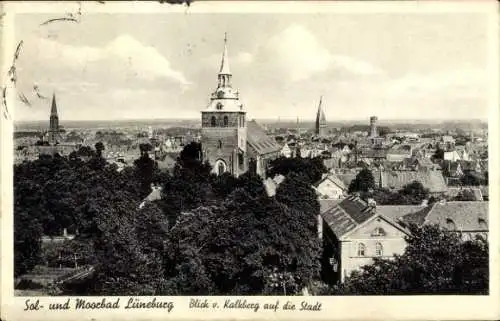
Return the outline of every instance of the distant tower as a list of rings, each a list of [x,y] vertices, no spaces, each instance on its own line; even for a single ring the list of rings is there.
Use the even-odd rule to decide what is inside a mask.
[[[201,141],[203,152],[203,160],[209,162],[213,167],[213,171],[219,175],[225,172],[238,176],[242,174],[248,170],[247,145],[247,133],[246,114],[240,101],[238,91],[233,89],[231,83],[232,75],[230,71],[227,47],[227,38],[225,35],[224,42],[224,46],[220,70],[218,74],[218,84],[216,90],[211,94],[209,106],[202,112],[202,122]]]
[[[152,126],[148,126],[148,138],[151,139],[153,138],[153,131]]]
[[[377,122],[378,118],[376,116],[372,116],[371,118],[370,116],[370,130],[369,137],[374,138],[374,137],[378,137],[377,126]]]
[[[315,133],[317,136],[324,137],[326,136],[326,126],[327,128],[326,118],[322,105],[322,97],[321,95],[320,100],[317,112],[315,127]]]
[[[54,145],[57,144],[59,136],[59,123],[58,114],[57,110],[55,93],[53,93],[50,116],[50,122],[48,134],[48,141],[50,145]]]

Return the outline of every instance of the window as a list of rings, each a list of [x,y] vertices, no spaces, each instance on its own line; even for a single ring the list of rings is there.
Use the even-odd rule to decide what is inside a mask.
[[[481,230],[488,230],[488,227],[486,222],[483,218],[479,218],[478,221],[480,231]]]
[[[377,256],[382,256],[383,254],[383,247],[381,243],[376,243],[375,254]]]
[[[222,141],[220,140],[218,140],[218,148],[221,149],[222,147]]]
[[[456,226],[453,220],[448,218],[447,220],[446,218],[446,228],[450,231],[457,231]]]
[[[383,228],[379,227],[375,228],[371,235],[372,236],[385,236],[386,234]]]
[[[366,248],[364,244],[363,243],[359,243],[358,246],[357,255],[360,256],[365,256],[365,248]]]
[[[224,116],[223,121],[223,125],[224,127],[228,127],[228,116]]]
[[[218,102],[220,103],[217,103],[216,108],[218,110],[222,110],[223,106],[222,103]]]
[[[225,167],[223,163],[221,161],[218,166],[218,175],[222,175],[225,171]]]
[[[226,163],[222,160],[219,159],[216,163],[216,166],[215,166],[217,173],[217,175],[222,175],[225,171],[226,173],[227,168]]]
[[[217,117],[213,116],[211,118],[211,125],[212,127],[216,127],[216,118]]]
[[[244,162],[244,157],[243,153],[239,153],[238,156],[238,162],[240,167],[243,166]]]

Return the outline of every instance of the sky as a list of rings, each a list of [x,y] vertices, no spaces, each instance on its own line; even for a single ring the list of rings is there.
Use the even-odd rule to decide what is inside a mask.
[[[192,13],[187,11],[175,13],[139,14],[116,14],[94,13],[83,14],[80,22],[56,22],[41,26],[41,22],[59,15],[41,14],[17,14],[15,18],[15,43],[23,39],[23,47],[17,63],[18,90],[26,96],[32,106],[16,101],[14,116],[16,121],[49,119],[50,99],[38,98],[33,89],[36,85],[42,96],[51,97],[55,91],[60,120],[96,120],[170,118],[199,118],[201,110],[207,108],[210,93],[216,88],[224,35],[227,31],[229,57],[234,87],[238,89],[249,118],[266,119],[314,119],[320,95],[328,121],[362,119],[375,115],[382,119],[486,119],[488,115],[488,26],[484,14],[468,13],[316,13],[301,14],[259,13],[249,14],[227,13]]]

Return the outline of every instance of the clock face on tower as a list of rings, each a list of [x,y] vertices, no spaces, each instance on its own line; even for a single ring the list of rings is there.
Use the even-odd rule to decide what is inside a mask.
[[[217,98],[223,98],[224,94],[225,93],[221,90],[217,92]]]

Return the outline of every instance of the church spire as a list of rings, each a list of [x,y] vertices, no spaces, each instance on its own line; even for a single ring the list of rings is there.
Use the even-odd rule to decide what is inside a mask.
[[[52,99],[51,111],[50,115],[51,117],[54,116],[58,117],[56,102],[56,98],[55,93],[54,91]]]
[[[57,143],[59,136],[59,122],[57,109],[55,92],[53,93],[50,116],[49,121],[49,135],[48,140],[50,145],[54,145]]]
[[[323,109],[322,102],[323,96],[320,96],[320,101],[318,107],[316,119],[316,126],[315,131],[316,135],[321,136],[325,136],[326,132],[326,117]]]
[[[228,54],[227,45],[227,33],[225,33],[224,36],[224,48],[222,56],[221,65],[219,74],[222,75],[231,75],[229,64]]]

